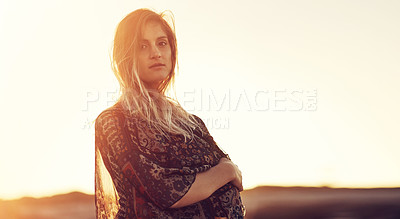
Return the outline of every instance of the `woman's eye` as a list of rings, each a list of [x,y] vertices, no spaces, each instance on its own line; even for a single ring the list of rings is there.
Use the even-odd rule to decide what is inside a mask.
[[[147,45],[143,44],[139,47],[142,49],[146,49],[147,47]]]
[[[162,41],[158,44],[161,46],[166,46],[167,44],[167,42],[166,41]]]

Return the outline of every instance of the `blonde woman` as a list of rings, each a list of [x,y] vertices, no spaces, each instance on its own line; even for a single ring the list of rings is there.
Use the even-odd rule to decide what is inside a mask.
[[[177,44],[174,31],[164,18],[164,14],[159,14],[147,9],[140,9],[130,13],[118,25],[114,39],[112,67],[121,87],[121,96],[114,105],[104,110],[96,119],[95,128],[96,161],[95,176],[95,193],[97,218],[243,218],[244,214],[240,193],[243,189],[241,171],[218,146],[211,136],[202,120],[198,117],[185,111],[177,102],[166,96],[166,92],[173,84],[177,59]],[[111,187],[107,187],[107,175],[109,176]]]

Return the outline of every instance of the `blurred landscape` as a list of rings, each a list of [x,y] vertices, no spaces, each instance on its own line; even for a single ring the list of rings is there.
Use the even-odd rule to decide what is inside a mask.
[[[275,218],[286,218],[290,219],[294,218],[317,219],[321,218],[326,219],[357,219],[359,218],[400,219],[400,188],[349,189],[345,188],[313,187],[287,187],[263,186],[241,192],[247,210],[246,219]],[[14,200],[0,200],[0,219],[72,219],[94,219],[95,215],[94,196],[78,192],[67,193],[49,197],[37,198],[26,197]]]

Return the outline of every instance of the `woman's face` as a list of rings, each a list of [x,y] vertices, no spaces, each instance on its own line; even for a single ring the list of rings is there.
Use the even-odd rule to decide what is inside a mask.
[[[152,89],[156,89],[161,81],[166,78],[171,71],[172,66],[171,55],[171,48],[166,34],[159,23],[154,21],[149,21],[144,28],[143,37],[139,43],[138,63],[139,71],[139,77],[144,83],[146,87]]]

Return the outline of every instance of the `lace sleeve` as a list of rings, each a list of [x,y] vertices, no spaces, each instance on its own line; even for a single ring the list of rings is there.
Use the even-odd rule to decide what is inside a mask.
[[[116,215],[120,208],[119,201],[118,203],[119,197],[115,187],[122,185],[118,182],[120,178],[116,178],[116,174],[120,172],[117,166],[111,164],[115,164],[114,158],[112,153],[104,145],[105,141],[103,137],[102,132],[103,127],[99,123],[96,119],[95,130],[95,195],[96,217],[98,219],[112,219],[116,217]],[[110,175],[113,174],[113,177]]]
[[[103,160],[105,161],[112,157],[116,164],[110,163],[110,168],[107,168],[110,173],[111,177],[120,178],[125,182],[130,183],[136,190],[150,201],[162,209],[168,208],[184,196],[190,188],[195,179],[196,172],[188,170],[167,167],[163,166],[158,162],[141,153],[138,148],[137,131],[137,126],[131,127],[128,135],[126,124],[123,115],[114,111],[103,112],[96,120],[96,134],[101,147],[100,150]],[[115,168],[111,167],[115,164]]]

